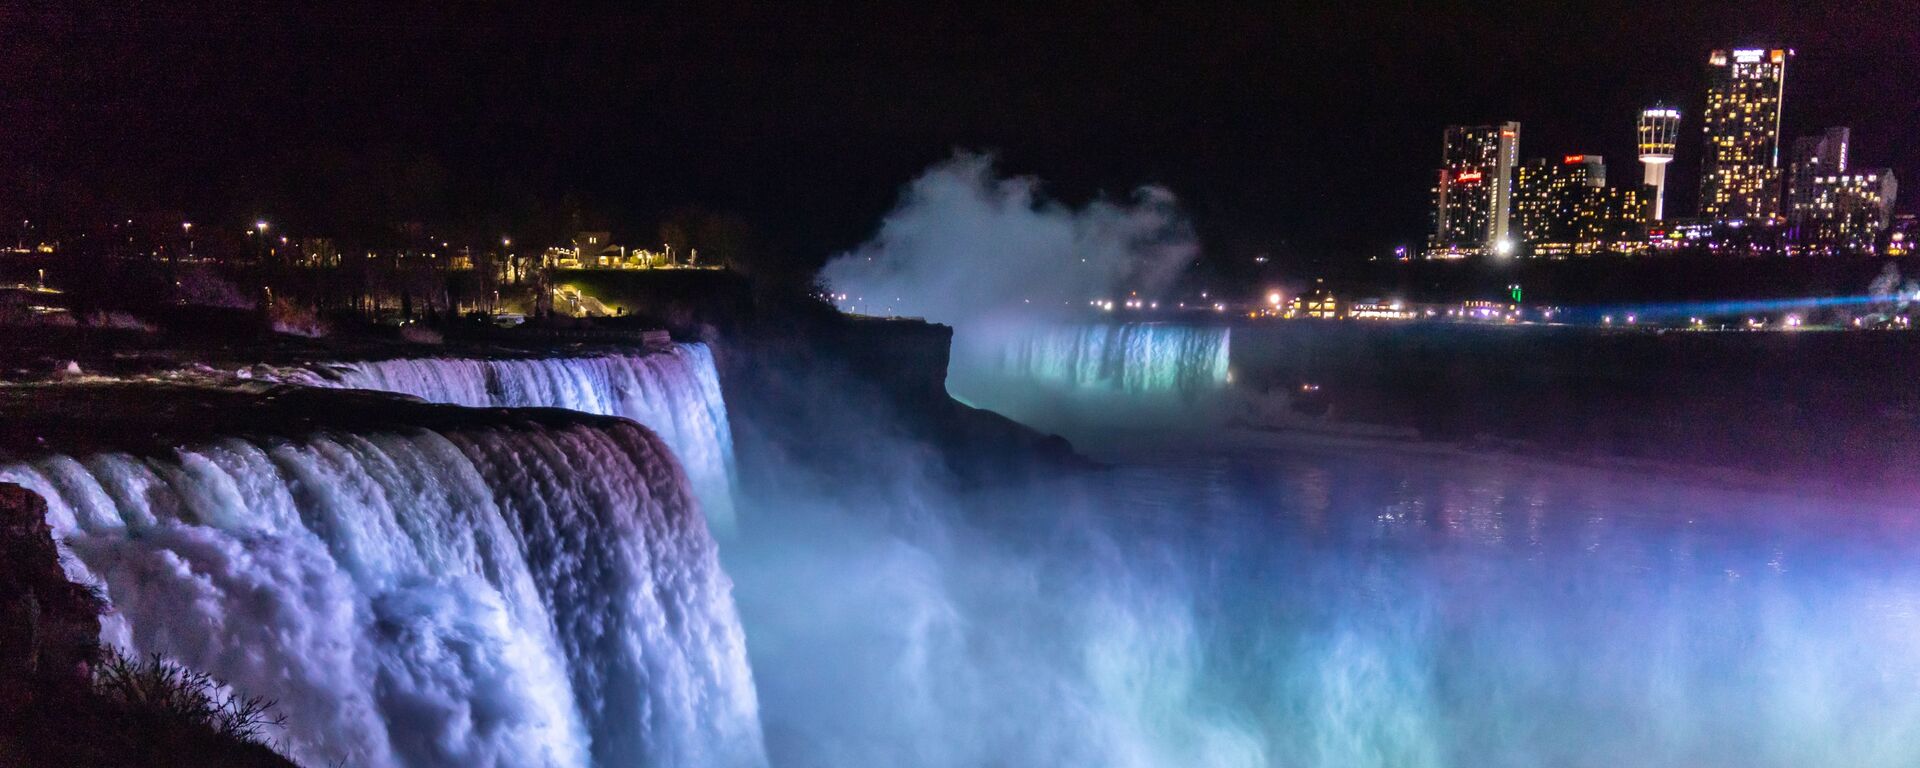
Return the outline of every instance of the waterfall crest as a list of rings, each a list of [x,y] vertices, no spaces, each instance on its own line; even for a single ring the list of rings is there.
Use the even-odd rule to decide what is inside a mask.
[[[410,395],[430,402],[477,407],[551,407],[632,419],[649,427],[663,438],[685,468],[710,525],[721,535],[730,532],[734,524],[735,467],[729,421],[710,348],[703,344],[677,344],[669,351],[653,353],[618,353],[526,359],[414,358],[314,364],[302,367],[263,369],[261,373],[274,380],[320,387],[369,389]]]
[[[1152,423],[1188,424],[1215,418],[1219,398],[1213,396],[1230,385],[1230,328],[1156,323],[1083,324],[995,323],[957,333],[948,381],[949,391],[969,404],[994,410],[1032,426],[1084,438],[1081,428],[1120,424],[1136,426]]]
[[[993,373],[1076,390],[1109,391],[1130,394],[1192,393],[1226,385],[1228,374],[1229,330],[1222,328],[1130,323],[1050,327],[1014,337],[1002,346],[992,363]]]
[[[138,652],[160,652],[225,679],[241,690],[279,699],[289,754],[306,764],[562,766],[588,765],[764,766],[755,692],[731,588],[678,464],[660,438],[633,423],[592,418],[527,420],[503,414],[457,428],[314,433],[298,438],[220,438],[153,456],[114,452],[45,455],[0,467],[0,481],[20,483],[43,496],[78,577],[103,585],[114,608],[103,638]]]

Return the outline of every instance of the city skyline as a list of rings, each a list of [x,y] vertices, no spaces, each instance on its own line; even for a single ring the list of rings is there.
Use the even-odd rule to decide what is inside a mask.
[[[1634,129],[1636,156],[1645,169],[1639,184],[1607,185],[1603,156],[1575,151],[1557,165],[1538,155],[1516,164],[1521,124],[1512,120],[1495,126],[1448,126],[1443,135],[1441,165],[1432,193],[1431,228],[1420,256],[1430,259],[1585,255],[1685,248],[1723,254],[1790,254],[1904,252],[1906,246],[1880,240],[1896,221],[1898,174],[1888,166],[1849,170],[1851,128],[1830,125],[1820,135],[1796,137],[1785,163],[1781,147],[1788,142],[1783,123],[1788,64],[1797,52],[1791,48],[1715,48],[1707,57],[1697,206],[1692,217],[1670,217],[1665,205],[1668,175],[1675,158],[1683,112],[1658,103],[1641,111]]]
[[[408,220],[475,241],[565,218],[572,205],[614,232],[646,231],[681,206],[741,217],[783,258],[816,262],[867,239],[904,182],[958,148],[994,151],[1008,173],[1043,178],[1050,194],[1074,204],[1158,182],[1179,196],[1213,255],[1230,260],[1269,255],[1271,264],[1366,257],[1416,242],[1427,229],[1434,138],[1444,125],[1520,121],[1546,158],[1576,152],[1612,158],[1619,179],[1636,147],[1628,126],[1648,104],[1667,103],[1684,113],[1666,206],[1684,216],[1697,201],[1702,60],[1713,48],[1787,40],[1797,49],[1783,117],[1786,139],[1838,124],[1853,127],[1855,153],[1913,178],[1920,75],[1885,7],[1847,6],[1812,16],[1791,4],[1615,4],[1568,9],[1401,8],[1377,14],[1336,7],[1180,9],[1160,18],[1037,7],[987,15],[964,8],[895,10],[877,16],[795,8],[766,12],[717,3],[660,25],[651,13],[596,4],[462,11],[352,2],[256,19],[190,0],[159,11],[79,3],[32,9],[0,6],[19,45],[0,71],[0,116],[17,129],[17,151],[0,160],[0,210],[112,219],[170,210],[217,227],[268,217],[298,231],[373,238]]]

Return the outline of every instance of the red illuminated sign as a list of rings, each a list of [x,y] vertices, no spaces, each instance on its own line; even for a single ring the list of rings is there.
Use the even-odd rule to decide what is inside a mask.
[[[1456,178],[1457,182],[1476,182],[1482,179],[1483,174],[1479,171],[1461,172]]]
[[[1586,159],[1585,154],[1571,154],[1564,157],[1564,164],[1570,164],[1568,165],[1584,163]]]

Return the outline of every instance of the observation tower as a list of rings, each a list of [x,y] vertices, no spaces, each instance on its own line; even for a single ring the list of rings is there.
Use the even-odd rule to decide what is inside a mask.
[[[1676,109],[1660,106],[1643,110],[1638,121],[1638,158],[1645,167],[1644,184],[1652,188],[1652,220],[1657,221],[1664,219],[1664,194],[1666,170],[1673,159],[1681,113]]]

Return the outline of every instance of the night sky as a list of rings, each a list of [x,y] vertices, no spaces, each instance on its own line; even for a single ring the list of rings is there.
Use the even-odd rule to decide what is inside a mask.
[[[47,220],[178,215],[231,227],[265,214],[286,231],[373,239],[399,221],[422,221],[453,237],[537,236],[574,214],[631,242],[649,242],[659,218],[679,209],[733,213],[751,222],[759,248],[811,263],[866,239],[904,182],[957,148],[995,150],[1008,172],[1038,175],[1071,202],[1152,182],[1168,185],[1188,204],[1213,258],[1272,254],[1280,264],[1371,255],[1420,238],[1443,125],[1513,119],[1523,122],[1522,156],[1603,152],[1615,183],[1637,178],[1631,128],[1638,109],[1664,99],[1688,114],[1670,193],[1680,213],[1692,211],[1706,53],[1718,45],[1773,42],[1798,49],[1788,76],[1787,139],[1833,124],[1852,126],[1856,164],[1894,166],[1909,188],[1905,212],[1920,193],[1920,2],[1806,3],[1244,3],[1193,8],[1184,3],[1013,3],[996,7],[904,2],[883,8],[720,2],[547,7],[506,3],[108,3],[0,1],[0,211]]]

